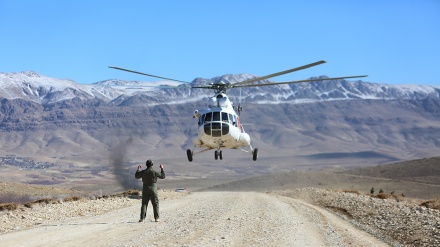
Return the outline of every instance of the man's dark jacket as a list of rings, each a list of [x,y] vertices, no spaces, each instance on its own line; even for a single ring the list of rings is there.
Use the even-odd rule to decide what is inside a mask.
[[[158,178],[164,179],[165,177],[165,173],[163,169],[162,168],[160,173],[154,170],[153,167],[148,167],[147,169],[139,171],[136,171],[135,176],[136,179],[138,179],[142,178],[143,184],[143,188],[148,187],[150,187],[156,185],[157,179]]]

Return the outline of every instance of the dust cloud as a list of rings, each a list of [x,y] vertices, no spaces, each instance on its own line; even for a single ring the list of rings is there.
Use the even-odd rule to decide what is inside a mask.
[[[127,150],[133,142],[133,138],[129,137],[126,141],[117,146],[111,150],[110,157],[110,161],[117,180],[120,186],[126,190],[131,189],[139,189],[139,181],[135,179],[134,175],[137,167],[133,166],[130,162],[127,156]]]

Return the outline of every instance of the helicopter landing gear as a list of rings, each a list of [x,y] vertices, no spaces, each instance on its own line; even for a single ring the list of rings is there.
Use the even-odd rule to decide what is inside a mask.
[[[187,153],[188,161],[191,162],[193,161],[193,152],[189,149],[187,149]]]
[[[215,160],[218,160],[219,157],[221,161],[223,157],[222,151],[220,150],[215,150],[214,155]]]
[[[256,161],[258,157],[258,148],[255,148],[252,153],[253,155],[253,160]]]

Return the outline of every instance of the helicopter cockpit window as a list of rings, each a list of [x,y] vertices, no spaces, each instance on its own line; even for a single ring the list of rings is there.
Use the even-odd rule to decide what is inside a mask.
[[[222,113],[222,121],[228,123],[229,123],[228,114],[229,113],[223,112]]]
[[[206,113],[205,122],[210,122],[212,118],[212,112],[208,112],[210,113]]]
[[[220,121],[220,112],[213,112],[213,117],[212,121]]]

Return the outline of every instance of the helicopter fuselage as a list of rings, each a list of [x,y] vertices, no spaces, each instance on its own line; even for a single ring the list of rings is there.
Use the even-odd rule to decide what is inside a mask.
[[[208,109],[198,110],[195,111],[194,117],[198,119],[198,136],[193,141],[194,145],[201,148],[214,149],[220,150],[221,148],[236,149],[243,147],[250,146],[250,136],[245,132],[238,115],[235,111],[230,101],[226,95],[222,93],[220,93],[209,99],[208,105]]]

